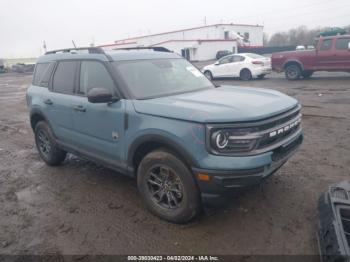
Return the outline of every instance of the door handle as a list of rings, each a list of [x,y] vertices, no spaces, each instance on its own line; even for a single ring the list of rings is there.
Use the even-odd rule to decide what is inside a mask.
[[[76,105],[78,106],[74,106],[74,110],[77,111],[82,112],[86,112],[86,108],[85,108],[81,105]]]
[[[52,105],[54,103],[49,99],[47,99],[43,102],[48,105]]]

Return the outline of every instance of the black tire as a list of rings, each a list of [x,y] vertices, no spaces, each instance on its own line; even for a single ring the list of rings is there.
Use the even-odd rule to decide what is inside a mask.
[[[34,134],[35,132],[35,140],[37,148],[38,151],[41,158],[43,159],[45,163],[51,166],[56,166],[60,164],[64,161],[66,156],[66,152],[60,149],[56,142],[53,134],[49,126],[46,122],[42,121],[41,121],[36,124]]]
[[[257,76],[259,80],[260,79],[264,79],[266,75],[264,74],[259,75]]]
[[[304,70],[306,71],[302,71],[302,73],[301,73],[303,78],[306,79],[310,78],[312,76],[313,72],[314,71]]]
[[[209,80],[213,80],[213,76],[211,72],[208,70],[204,72],[204,74]]]
[[[299,65],[295,64],[289,64],[285,69],[285,75],[288,80],[298,80],[300,78],[301,74],[301,69]]]
[[[242,69],[240,73],[240,79],[244,81],[248,81],[252,79],[252,75],[250,70],[248,69]]]
[[[149,210],[154,214],[170,222],[177,223],[185,223],[191,220],[199,211],[200,203],[199,191],[195,182],[192,174],[185,164],[178,158],[175,155],[164,149],[158,149],[146,155],[141,162],[138,168],[137,177],[137,183],[140,194]]]

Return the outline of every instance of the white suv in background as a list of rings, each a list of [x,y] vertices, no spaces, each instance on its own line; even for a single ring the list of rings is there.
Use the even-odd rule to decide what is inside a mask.
[[[226,56],[218,60],[216,63],[205,66],[202,70],[206,77],[210,79],[216,78],[233,77],[239,77],[243,80],[251,80],[253,77],[264,78],[266,74],[271,73],[271,59],[257,54],[249,53],[240,53]]]

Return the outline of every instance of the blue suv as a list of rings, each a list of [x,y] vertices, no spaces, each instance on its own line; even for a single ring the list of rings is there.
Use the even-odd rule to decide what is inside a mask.
[[[215,205],[225,200],[228,193],[235,189],[257,184],[280,168],[291,156],[302,142],[301,107],[295,99],[273,90],[226,86],[217,87],[211,82],[195,67],[177,54],[163,50],[119,50],[106,52],[100,48],[62,49],[48,52],[37,60],[32,84],[27,91],[27,102],[30,113],[30,122],[35,134],[35,140],[40,156],[48,165],[55,166],[61,164],[65,159],[67,152],[84,157],[136,179],[140,194],[149,210],[163,219],[177,223],[187,222],[197,214],[203,204]]]

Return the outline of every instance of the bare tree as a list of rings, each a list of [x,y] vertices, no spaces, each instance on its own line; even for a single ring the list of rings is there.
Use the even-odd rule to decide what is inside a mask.
[[[311,45],[314,43],[315,39],[319,34],[320,32],[325,31],[330,29],[330,27],[326,27],[320,28],[322,27],[312,29],[308,29],[307,27],[302,25],[296,28],[290,29],[289,31],[283,32],[278,32],[272,35],[268,42],[266,41],[268,46],[285,46],[292,45],[290,46],[303,45]],[[343,28],[345,28],[350,34],[350,25]]]

